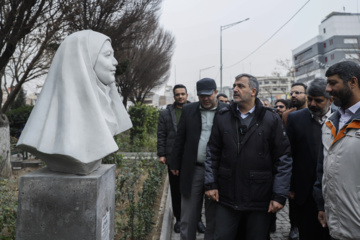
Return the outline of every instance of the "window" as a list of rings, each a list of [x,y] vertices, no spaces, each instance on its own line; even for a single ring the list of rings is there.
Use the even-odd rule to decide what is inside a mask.
[[[269,81],[264,81],[264,84],[269,84]]]
[[[344,41],[345,44],[357,44],[358,42],[357,38],[345,38]]]
[[[327,63],[327,57],[325,57],[325,63]]]
[[[334,60],[334,54],[331,54],[331,60]]]
[[[259,85],[262,85],[264,83],[261,81],[259,81]]]
[[[273,88],[273,91],[277,91],[277,88]]]
[[[322,44],[324,45],[324,48],[326,48],[326,43]]]
[[[329,45],[333,45],[333,39],[330,39],[329,43],[331,44]]]
[[[295,56],[294,59],[297,60],[297,56]]]
[[[359,54],[355,53],[349,53],[345,54],[345,59],[359,59]]]
[[[277,81],[275,80],[271,82],[274,84],[277,84]]]
[[[281,88],[281,91],[286,92],[287,92],[287,88]]]
[[[323,33],[326,33],[326,28],[323,28]]]
[[[281,80],[281,84],[286,84],[286,80]]]

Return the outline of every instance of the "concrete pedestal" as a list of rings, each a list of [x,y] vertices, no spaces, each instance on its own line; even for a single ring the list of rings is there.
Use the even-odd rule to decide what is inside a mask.
[[[21,177],[20,181],[16,236],[16,240],[110,240],[114,238],[115,187],[115,165],[102,165],[97,170],[86,176],[81,176],[70,174],[53,172],[45,168],[30,173]]]

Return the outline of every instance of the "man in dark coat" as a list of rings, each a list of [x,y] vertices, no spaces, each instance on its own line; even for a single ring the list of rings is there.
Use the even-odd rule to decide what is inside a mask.
[[[300,239],[317,239],[319,240],[330,239],[328,229],[321,226],[317,219],[318,212],[316,204],[312,194],[313,186],[316,179],[316,174],[317,158],[319,153],[321,142],[321,126],[331,114],[331,107],[332,99],[329,93],[325,91],[327,83],[324,79],[314,79],[306,90],[307,96],[307,103],[308,107],[301,110],[290,113],[288,117],[286,129],[291,145],[293,163],[292,178],[290,192],[290,198],[294,199],[296,211],[297,222],[299,231]]]
[[[204,174],[205,172],[204,163],[206,155],[206,147],[211,131],[214,116],[217,111],[228,105],[217,101],[216,97],[217,93],[215,81],[213,79],[205,78],[197,81],[197,93],[199,98],[199,102],[191,103],[184,106],[180,120],[177,134],[172,153],[172,159],[170,163],[170,168],[174,175],[180,175],[180,191],[182,196],[181,201],[181,239],[192,240],[196,239],[196,225],[199,214],[201,213],[204,193]],[[205,209],[206,223],[205,240],[213,239],[213,233],[215,222],[214,216],[216,203],[205,198]]]
[[[271,218],[270,212],[274,213],[283,208],[287,198],[290,184],[292,162],[289,142],[279,115],[272,109],[263,106],[257,97],[259,86],[257,79],[250,74],[240,74],[235,78],[233,103],[226,109],[222,109],[215,117],[211,136],[207,148],[205,181],[206,195],[210,198],[219,202],[216,212],[215,239],[224,239],[231,240],[236,238],[237,232],[241,224],[245,224],[245,232],[240,232],[241,236],[245,235],[246,240],[263,240],[268,238]]]
[[[159,117],[157,137],[157,153],[159,157],[159,162],[168,165],[171,160],[171,153],[176,136],[177,128],[181,114],[183,105],[190,102],[187,100],[188,96],[186,87],[181,84],[176,84],[173,89],[174,98],[175,102],[173,104],[169,104],[166,109],[161,112]],[[168,166],[169,180],[171,193],[172,207],[174,216],[176,219],[174,226],[174,231],[179,234],[180,231],[180,224],[181,202],[181,196],[179,186],[179,177],[172,174]],[[201,234],[205,232],[205,227],[201,220],[201,215],[199,215],[198,230]]]

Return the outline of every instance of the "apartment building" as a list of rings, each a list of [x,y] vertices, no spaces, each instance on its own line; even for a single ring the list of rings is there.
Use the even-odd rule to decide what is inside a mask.
[[[275,76],[268,77],[266,76],[257,76],[256,78],[258,79],[259,85],[259,91],[258,98],[262,99],[266,99],[272,104],[278,99],[287,99],[291,88],[291,84],[294,82],[293,77]]]
[[[319,34],[315,37],[306,42],[292,51],[294,65],[295,67],[295,81],[298,81],[307,83],[316,78],[325,78],[325,73],[328,67],[340,61],[349,60],[359,62],[360,50],[359,37],[360,39],[360,14],[356,13],[332,12],[323,20],[319,26]]]

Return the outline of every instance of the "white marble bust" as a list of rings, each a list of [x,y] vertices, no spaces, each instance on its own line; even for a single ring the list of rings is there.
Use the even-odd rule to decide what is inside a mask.
[[[102,158],[118,150],[118,146],[112,137],[132,127],[132,123],[126,110],[123,105],[115,85],[115,71],[117,63],[111,44],[111,40],[103,34],[89,30],[84,30],[69,35],[62,43],[56,52],[40,95],[18,142],[19,147],[37,156],[47,163],[49,170],[77,174],[89,174],[100,166]]]

